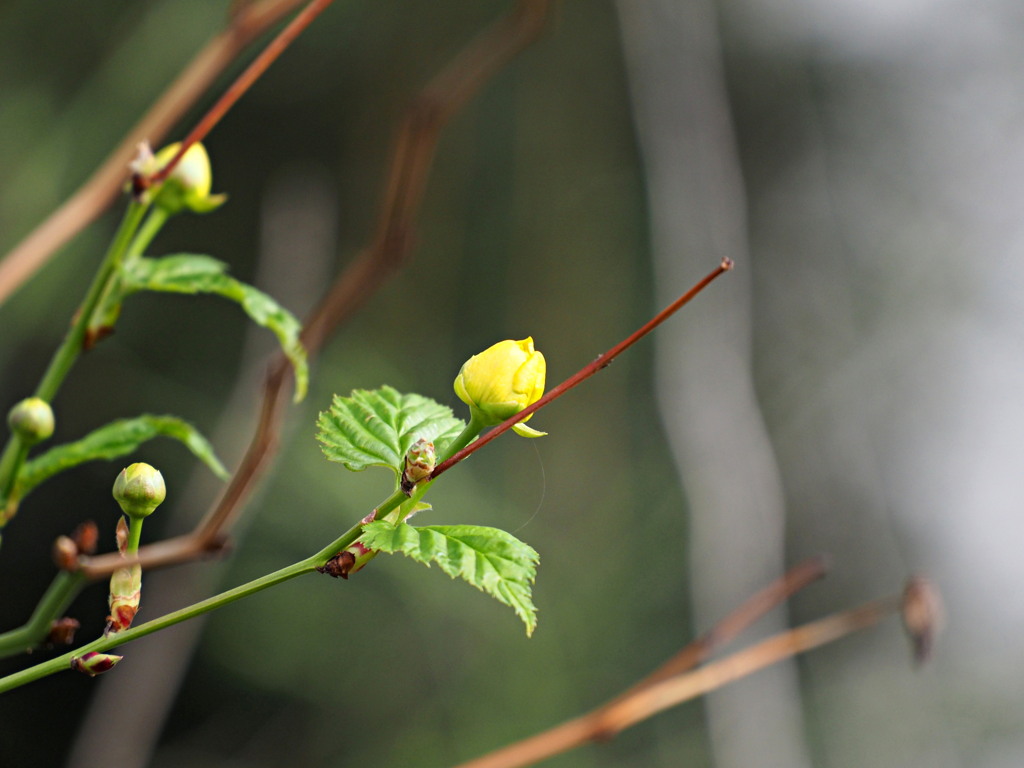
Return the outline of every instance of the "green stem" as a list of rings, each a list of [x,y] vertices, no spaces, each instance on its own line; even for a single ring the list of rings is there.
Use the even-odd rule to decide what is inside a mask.
[[[43,641],[48,634],[53,621],[63,613],[80,591],[86,580],[81,572],[60,571],[57,575],[35,609],[29,621],[21,627],[0,634],[0,659],[29,651]]]
[[[168,627],[209,612],[296,577],[313,571],[326,563],[328,559],[352,544],[362,534],[362,523],[351,528],[317,554],[296,563],[205,600],[145,623],[94,641],[66,654],[12,674],[0,679],[0,693],[7,691],[58,672],[69,670],[72,660],[90,652],[107,652],[114,648]]]
[[[152,209],[135,236],[125,254],[123,262],[127,263],[134,260],[140,256],[171,216],[166,208],[158,206]]]
[[[126,556],[132,556],[137,554],[140,542],[142,526],[144,518],[129,517],[129,532],[128,539],[126,543]]]
[[[168,627],[209,612],[301,575],[312,572],[355,542],[363,532],[363,523],[358,523],[313,556],[237,587],[159,618],[94,641],[68,653],[0,679],[0,693],[7,691],[52,674],[70,669],[72,660],[90,652],[104,652]],[[415,503],[434,481],[418,486],[411,499],[399,490],[377,508],[377,520],[382,518],[405,502]],[[475,418],[448,447],[444,454],[445,458],[455,454],[478,436],[483,427]]]
[[[28,455],[29,447],[19,435],[13,433],[9,439],[0,458],[0,527],[1,529],[14,514],[17,507],[17,501],[8,509],[9,503],[18,473]]]
[[[464,429],[447,447],[436,463],[440,464],[446,461],[467,446],[478,437],[484,426],[475,413],[471,410],[471,417],[469,422]]]
[[[47,402],[51,402],[81,351],[92,315],[111,281],[116,275],[117,269],[128,250],[148,206],[135,202],[131,202],[108,251],[65,338],[56,351],[36,390],[35,395]],[[0,507],[6,507],[18,473],[27,455],[28,448],[18,435],[10,435],[0,459]],[[0,517],[1,528],[10,516],[5,514]]]
[[[70,329],[54,356],[34,394],[47,402],[52,400],[82,350],[89,323],[109,283],[114,277],[126,254],[147,209],[146,205],[131,201],[118,231],[94,279]]]
[[[120,266],[126,257],[134,258],[146,247],[166,220],[166,214],[158,209],[147,219],[143,228],[138,230],[149,205],[131,201],[118,230],[95,276],[67,334],[51,360],[36,389],[35,395],[47,402],[51,402],[83,348],[90,321],[117,274]],[[0,528],[14,514],[7,514],[6,507],[20,470],[27,456],[28,448],[19,436],[11,434],[0,457],[0,507],[6,512],[0,514]]]

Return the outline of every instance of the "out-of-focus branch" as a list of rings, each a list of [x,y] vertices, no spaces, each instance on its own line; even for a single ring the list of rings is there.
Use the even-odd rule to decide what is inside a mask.
[[[721,659],[694,670],[673,674],[665,670],[671,666],[693,665],[725,641],[726,636],[763,614],[763,609],[776,604],[774,596],[783,597],[784,583],[792,577],[792,571],[781,580],[750,600],[709,633],[688,646],[653,675],[597,710],[458,766],[456,768],[516,768],[537,763],[590,742],[606,740],[620,732],[662,711],[715,690],[773,664],[841,638],[851,633],[874,625],[887,616],[899,612],[905,603],[899,596],[885,598],[785,631]],[[813,574],[814,565],[805,564],[810,570],[788,586],[795,588],[807,583],[806,576]]]
[[[606,713],[641,690],[693,668],[705,661],[713,652],[726,645],[763,616],[797,592],[826,575],[827,569],[825,559],[819,556],[807,559],[795,566],[762,590],[756,593],[735,611],[717,624],[713,628],[690,643],[648,676],[606,704],[601,710]]]
[[[406,116],[391,155],[390,170],[373,242],[349,264],[305,323],[302,339],[312,361],[335,329],[362,307],[374,292],[408,260],[414,244],[413,229],[442,127],[488,80],[540,34],[550,9],[551,0],[521,0],[509,15],[478,36],[420,94]],[[137,561],[150,568],[192,560],[221,548],[231,527],[275,453],[288,392],[287,361],[279,354],[273,361],[267,374],[258,424],[249,448],[222,497],[191,533],[140,548]],[[83,569],[89,579],[101,579],[127,563],[115,553],[83,561]]]
[[[128,176],[128,165],[141,141],[159,142],[182,116],[208,89],[213,82],[242,52],[256,38],[301,4],[304,0],[263,0],[239,6],[231,16],[226,28],[206,44],[92,175],[77,191],[18,243],[0,262],[0,304],[4,301],[38,270],[56,251],[96,218],[116,197]]]

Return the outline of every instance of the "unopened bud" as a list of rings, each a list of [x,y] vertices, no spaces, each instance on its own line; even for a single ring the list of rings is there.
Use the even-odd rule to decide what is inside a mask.
[[[920,664],[926,662],[931,656],[937,634],[941,631],[944,620],[944,613],[941,596],[934,584],[927,579],[919,576],[909,580],[903,592],[901,610],[903,624],[911,642],[915,661]]]
[[[98,545],[98,528],[94,521],[89,520],[78,525],[72,535],[72,538],[80,553],[90,555],[95,553]]]
[[[60,619],[52,622],[50,631],[47,638],[47,644],[51,646],[61,646],[70,645],[74,640],[75,633],[80,627],[79,621],[73,618],[67,617],[63,617]]]
[[[130,530],[127,522],[124,517],[119,517],[115,530],[116,546],[119,553],[124,557],[126,553]]]
[[[118,476],[113,487],[113,496],[125,514],[133,518],[143,518],[149,515],[164,501],[166,494],[166,487],[161,473],[148,464],[139,462],[131,465],[123,470]]]
[[[129,628],[138,611],[141,599],[141,566],[137,564],[129,567],[116,570],[111,577],[108,604],[110,612],[108,616],[104,634],[109,635]]]
[[[88,652],[82,656],[72,658],[70,663],[71,669],[88,675],[93,677],[109,670],[122,660],[123,657],[119,655],[107,654],[96,652]]]
[[[369,549],[357,541],[351,545],[345,550],[337,554],[327,561],[325,565],[316,569],[319,573],[325,573],[333,577],[347,579],[350,574],[359,570],[377,555],[377,551]]]
[[[60,535],[55,541],[52,550],[52,557],[54,562],[59,569],[66,571],[72,571],[77,569],[78,565],[78,557],[79,551],[77,546],[73,540],[68,536]]]
[[[153,186],[149,178],[164,168],[177,154],[181,145],[177,143],[164,147],[154,155],[147,144],[140,145],[137,156],[130,166],[132,171],[132,192],[136,199],[142,201],[148,200],[172,214],[186,208],[198,213],[205,213],[214,210],[226,201],[226,194],[211,194],[212,175],[209,157],[203,145],[197,142],[189,147],[164,181]]]
[[[401,489],[405,495],[411,496],[417,484],[429,477],[436,464],[436,453],[434,444],[420,437],[409,449],[404,460],[404,467],[401,482]]]
[[[521,340],[504,340],[473,356],[464,363],[454,383],[454,389],[459,398],[469,406],[474,419],[483,426],[493,426],[499,424],[540,399],[544,391],[546,371],[545,357],[535,349],[532,337]],[[524,437],[538,437],[546,434],[526,426],[523,422],[530,419],[532,414],[513,427],[514,431]]]
[[[52,436],[54,429],[54,417],[50,405],[38,397],[29,397],[19,402],[9,411],[8,418],[9,425],[13,432],[21,438],[23,442],[29,445],[33,445]]]

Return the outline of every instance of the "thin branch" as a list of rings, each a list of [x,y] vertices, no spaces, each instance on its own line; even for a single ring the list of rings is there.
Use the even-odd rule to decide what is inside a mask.
[[[724,257],[718,266],[634,333],[617,344],[543,395],[540,399],[518,412],[436,467],[430,477],[434,479],[523,420],[609,365],[616,357],[659,326],[694,298],[718,277],[733,268],[733,261]]]
[[[712,629],[695,639],[652,673],[606,704],[594,715],[600,720],[600,712],[605,712],[644,689],[664,680],[694,668],[730,642],[760,618],[793,595],[824,576],[827,569],[825,559],[819,556],[810,558],[798,564],[760,591],[756,593],[731,614],[717,624]]]
[[[148,179],[143,180],[146,187],[166,179],[190,147],[197,142],[202,141],[235,104],[266,71],[287,48],[334,0],[311,0],[305,8],[272,40],[237,78],[200,120],[181,143],[177,151],[167,163]]]
[[[761,642],[694,671],[659,683],[622,702],[605,714],[606,734],[619,732],[659,712],[710,692],[771,665],[829,643],[855,632],[875,625],[885,617],[900,612],[901,599],[897,596],[882,599],[782,632]]]
[[[532,765],[590,742],[604,740],[662,711],[710,692],[778,662],[836,640],[851,633],[871,626],[900,609],[900,597],[883,599],[788,630],[705,666],[643,687],[628,696],[620,696],[597,710],[458,766],[456,768],[515,768]],[[723,624],[735,618],[742,608]]]
[[[128,165],[142,140],[158,143],[207,90],[214,81],[242,52],[256,38],[301,4],[303,0],[263,0],[244,6],[234,15],[225,29],[205,45],[92,175],[77,191],[19,242],[0,262],[0,305],[41,267],[58,249],[99,216],[117,196],[128,177]]]
[[[541,33],[550,8],[551,0],[521,0],[507,17],[482,33],[423,90],[409,111],[392,151],[390,170],[373,243],[359,254],[337,279],[325,298],[306,320],[302,337],[311,362],[335,329],[363,306],[380,286],[408,260],[414,244],[413,230],[441,129],[472,95]],[[83,570],[89,579],[99,579],[134,561],[150,568],[189,561],[223,548],[229,530],[275,454],[288,392],[287,360],[277,354],[268,370],[258,424],[249,448],[220,500],[190,534],[141,547],[137,559],[125,561],[115,553],[83,560]]]

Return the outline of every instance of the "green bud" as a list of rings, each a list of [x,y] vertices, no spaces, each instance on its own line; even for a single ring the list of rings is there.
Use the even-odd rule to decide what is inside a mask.
[[[164,501],[166,494],[166,487],[161,473],[150,465],[142,462],[133,464],[121,471],[114,484],[112,494],[124,513],[131,518],[143,518],[149,515]]]
[[[401,482],[401,490],[410,497],[417,484],[429,477],[436,464],[436,452],[434,444],[420,437],[409,449],[404,460],[404,467]]]
[[[29,445],[33,445],[52,436],[54,429],[54,416],[50,405],[38,397],[29,397],[16,404],[8,413],[8,423],[13,432],[21,438],[23,442]]]

